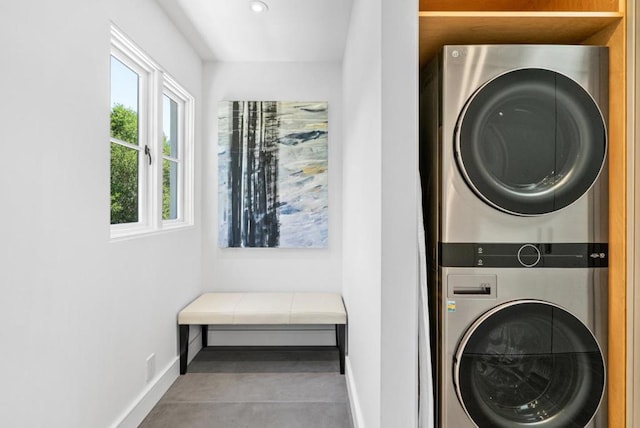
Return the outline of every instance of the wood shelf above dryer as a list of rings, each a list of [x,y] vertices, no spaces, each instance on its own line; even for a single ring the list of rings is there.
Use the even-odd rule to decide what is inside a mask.
[[[548,43],[561,44],[579,44],[593,35],[622,19],[623,15],[617,12],[483,12],[421,11],[419,15],[419,36],[420,66],[423,66],[438,53],[443,45],[452,44],[496,44],[515,43],[544,44]]]
[[[516,12],[541,11],[558,12],[622,12],[624,9],[624,0],[481,0],[419,0],[419,10],[424,12],[429,11],[500,11],[505,12],[509,11]]]

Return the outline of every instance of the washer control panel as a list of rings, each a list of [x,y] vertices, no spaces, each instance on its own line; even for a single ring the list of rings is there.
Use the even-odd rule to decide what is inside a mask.
[[[540,268],[544,267],[556,268],[608,267],[608,243],[556,243],[552,244],[544,243],[440,243],[439,248],[439,265],[445,267],[493,267]]]

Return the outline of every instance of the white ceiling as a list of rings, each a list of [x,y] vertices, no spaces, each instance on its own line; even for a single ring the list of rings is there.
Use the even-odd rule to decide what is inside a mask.
[[[281,61],[304,62],[329,62],[342,60],[352,4],[352,0],[262,0],[270,7],[266,13],[256,14],[250,10],[250,0],[156,0],[187,38],[204,60],[237,62],[254,61],[277,62]]]

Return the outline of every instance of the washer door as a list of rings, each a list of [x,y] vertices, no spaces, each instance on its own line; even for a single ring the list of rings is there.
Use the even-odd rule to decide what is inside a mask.
[[[456,130],[456,157],[460,168],[468,184],[487,203],[508,213],[520,215],[537,215],[553,212],[573,203],[589,189],[600,173],[606,156],[606,127],[600,111],[592,97],[577,83],[564,75],[544,69],[520,69],[501,75],[481,87],[469,100],[459,118]]]
[[[537,428],[566,427],[584,428],[594,416],[603,397],[605,381],[605,369],[603,357],[597,342],[587,327],[565,310],[548,302],[528,300],[512,302],[496,307],[477,320],[465,334],[459,346],[454,362],[454,380],[459,400],[470,418],[480,428],[508,428],[533,426]]]

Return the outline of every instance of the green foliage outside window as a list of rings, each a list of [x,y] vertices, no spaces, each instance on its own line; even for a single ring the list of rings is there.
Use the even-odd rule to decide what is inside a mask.
[[[171,200],[172,194],[170,190],[171,184],[171,169],[172,165],[175,169],[175,163],[171,162],[167,160],[163,160],[163,195],[162,199],[163,207],[162,211],[163,213],[163,220],[175,219],[175,215],[171,209]],[[165,136],[163,143],[165,155],[169,151],[168,148],[169,144]]]
[[[116,143],[111,142],[111,224],[132,223],[138,222],[138,195],[139,151]],[[138,117],[135,111],[117,103],[111,110],[111,137],[138,146]],[[162,205],[163,219],[170,219],[170,167],[169,162],[163,162],[163,190]],[[168,155],[169,143],[165,135],[163,141],[163,152]]]
[[[123,145],[111,142],[111,224],[133,223],[138,221],[138,150],[132,149]],[[138,118],[136,112],[120,104],[115,104],[111,112],[111,137],[136,145],[138,144]]]

